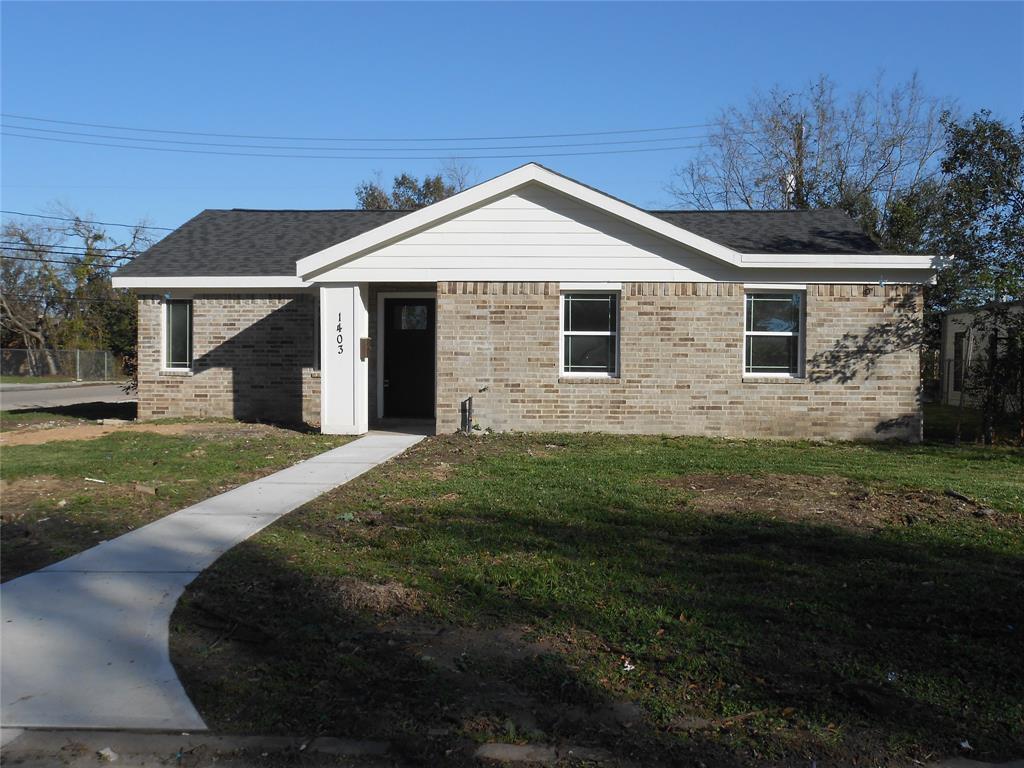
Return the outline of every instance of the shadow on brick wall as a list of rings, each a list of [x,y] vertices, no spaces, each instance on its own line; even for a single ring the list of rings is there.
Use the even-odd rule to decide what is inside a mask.
[[[863,334],[846,333],[829,348],[813,355],[809,360],[808,375],[812,382],[848,384],[859,378],[870,379],[886,356],[918,348],[922,342],[923,326],[918,306],[918,295],[912,291],[904,295],[886,299],[885,308],[892,318],[869,327]]]
[[[886,313],[889,319],[871,326],[862,334],[846,333],[829,348],[813,355],[809,360],[808,377],[814,383],[828,383],[847,384],[871,380],[887,356],[919,349],[923,338],[923,325],[917,292],[911,291],[901,295],[887,298],[885,302]],[[874,433],[883,437],[916,441],[921,439],[921,415],[919,411],[883,420],[874,425]],[[916,397],[920,400],[921,389],[919,384]]]
[[[303,427],[303,368],[312,366],[315,361],[315,336],[311,307],[300,298],[296,298],[234,334],[227,328],[228,338],[194,360],[195,373],[215,369],[228,369],[231,373],[232,416],[237,420],[264,422],[297,427]]]

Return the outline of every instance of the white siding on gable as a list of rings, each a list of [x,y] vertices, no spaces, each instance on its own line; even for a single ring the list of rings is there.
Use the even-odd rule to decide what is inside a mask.
[[[441,280],[576,280],[707,281],[741,279],[737,270],[544,187],[531,185],[357,258],[316,277],[318,282],[365,280],[416,279]],[[426,269],[430,276],[418,276]]]
[[[843,269],[815,267],[735,267],[544,186],[532,183],[378,248],[354,256],[314,277],[317,283],[345,282],[532,281],[622,282],[830,282],[837,283],[924,282],[930,279],[931,270],[887,270],[880,268]]]

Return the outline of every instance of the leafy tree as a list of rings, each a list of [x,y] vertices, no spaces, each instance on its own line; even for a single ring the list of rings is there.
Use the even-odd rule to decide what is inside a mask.
[[[942,119],[948,137],[941,167],[946,179],[936,223],[936,240],[942,252],[951,256],[941,272],[933,301],[942,308],[980,307],[970,330],[987,346],[981,352],[981,365],[972,366],[975,395],[981,400],[985,442],[992,442],[996,418],[1006,412],[1006,400],[1012,396],[1020,406],[1021,434],[1024,438],[1024,373],[1020,350],[1024,349],[1024,314],[1012,310],[1012,302],[1024,300],[1024,115],[1019,133],[983,110],[961,123],[947,115]]]
[[[470,165],[454,159],[445,163],[438,174],[424,176],[421,181],[404,172],[393,179],[391,191],[385,190],[379,178],[375,181],[363,181],[356,188],[355,193],[361,208],[375,210],[411,210],[421,208],[451,196],[466,188],[475,172]]]

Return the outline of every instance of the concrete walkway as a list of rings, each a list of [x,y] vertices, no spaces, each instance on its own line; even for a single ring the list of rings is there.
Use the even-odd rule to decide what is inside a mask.
[[[399,454],[423,438],[419,434],[374,433],[269,476],[207,500],[41,570],[13,580],[0,587],[0,612],[3,638],[0,657],[0,722],[3,726],[198,730],[206,727],[181,686],[170,661],[168,643],[170,613],[187,584],[226,551],[294,509]]]

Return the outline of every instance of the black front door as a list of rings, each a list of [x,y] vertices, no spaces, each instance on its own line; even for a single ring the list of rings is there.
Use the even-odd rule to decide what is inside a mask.
[[[389,298],[384,300],[383,355],[383,414],[385,418],[433,418],[435,394],[435,300],[431,298]]]

